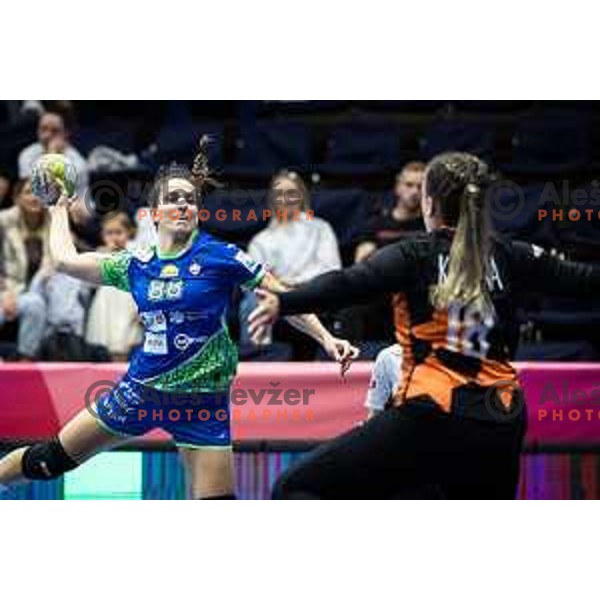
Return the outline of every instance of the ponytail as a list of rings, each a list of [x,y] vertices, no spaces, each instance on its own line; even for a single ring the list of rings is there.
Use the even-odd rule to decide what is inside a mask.
[[[155,207],[158,203],[165,186],[169,179],[178,178],[187,180],[195,186],[198,198],[198,204],[200,208],[204,196],[210,191],[222,187],[220,183],[213,177],[213,172],[210,168],[209,163],[208,149],[211,141],[209,135],[202,135],[199,141],[197,153],[193,161],[191,169],[185,165],[174,163],[162,166],[158,170],[150,196],[150,205]]]
[[[209,166],[209,161],[208,150],[210,143],[210,137],[205,134],[200,137],[198,147],[198,151],[194,159],[191,171],[191,180],[202,195],[208,189],[220,187],[220,183],[212,177],[213,173]]]
[[[487,280],[489,268],[491,228],[488,211],[484,201],[489,181],[488,168],[483,162],[471,155],[460,153],[452,153],[433,160],[429,173],[433,189],[428,189],[428,194],[438,203],[445,221],[456,229],[450,251],[447,277],[433,289],[432,298],[434,305],[438,308],[447,308],[450,303],[457,302],[483,310],[490,307],[490,301]],[[436,186],[438,192],[446,192],[441,196],[436,195]]]

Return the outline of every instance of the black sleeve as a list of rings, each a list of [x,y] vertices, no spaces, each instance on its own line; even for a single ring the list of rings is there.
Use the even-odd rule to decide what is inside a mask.
[[[524,289],[530,291],[538,291],[558,295],[574,295],[589,296],[600,293],[600,266],[563,260],[555,256],[551,256],[542,249],[534,245],[521,242],[512,242],[512,267],[516,283]]]
[[[280,313],[284,315],[318,312],[322,310],[335,309],[364,303],[382,294],[401,291],[411,286],[416,274],[418,259],[411,242],[405,241],[385,247],[368,260],[343,270],[332,271],[319,276],[299,286],[292,291],[280,294]]]

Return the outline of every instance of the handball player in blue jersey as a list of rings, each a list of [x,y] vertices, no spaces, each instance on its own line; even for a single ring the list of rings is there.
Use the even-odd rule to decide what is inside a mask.
[[[113,389],[99,398],[92,410],[84,409],[50,441],[15,450],[0,461],[0,485],[23,479],[52,479],[76,467],[98,452],[116,446],[156,428],[161,428],[170,434],[184,457],[191,497],[201,499],[234,499],[234,484],[228,391],[237,368],[237,351],[228,334],[225,317],[232,293],[236,287],[284,292],[283,286],[259,264],[234,245],[222,242],[200,229],[198,216],[203,192],[212,184],[206,156],[207,140],[203,139],[192,169],[174,165],[160,171],[155,184],[153,198],[158,237],[157,246],[106,255],[92,253],[78,254],[72,241],[67,212],[70,200],[63,196],[51,210],[50,247],[57,270],[86,281],[112,286],[131,293],[137,306],[144,329],[143,343],[134,355],[125,375]],[[312,314],[290,318],[292,324],[319,342],[330,356],[341,363],[343,371],[358,352],[347,341],[334,338]]]

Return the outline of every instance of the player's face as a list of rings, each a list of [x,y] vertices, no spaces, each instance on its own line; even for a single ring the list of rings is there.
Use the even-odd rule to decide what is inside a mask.
[[[185,235],[189,235],[197,228],[198,220],[197,190],[190,182],[184,179],[174,178],[169,180],[160,195],[160,202],[157,208],[159,212],[158,227],[163,231],[180,236]]]
[[[302,210],[304,206],[305,200],[302,196],[302,192],[294,180],[287,177],[281,177],[275,181],[270,191],[270,196],[269,200],[272,210],[282,210],[286,212],[289,219],[293,214],[294,210]]]

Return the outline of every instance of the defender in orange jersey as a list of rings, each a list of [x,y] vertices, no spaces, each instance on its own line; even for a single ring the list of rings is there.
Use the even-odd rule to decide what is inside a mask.
[[[403,350],[402,372],[392,408],[317,450],[285,473],[275,485],[274,498],[389,498],[393,497],[514,498],[518,481],[520,452],[526,427],[526,413],[515,370],[510,363],[519,336],[515,313],[521,290],[557,293],[566,288],[583,296],[600,292],[600,268],[562,261],[532,245],[500,239],[491,230],[487,201],[492,179],[488,166],[475,156],[463,153],[447,153],[434,158],[427,167],[423,183],[422,212],[428,232],[384,248],[368,260],[344,270],[327,273],[285,294],[262,293],[262,301],[251,317],[252,329],[274,320],[277,316],[331,309],[365,302],[380,294],[389,295],[394,309],[396,337]]]

